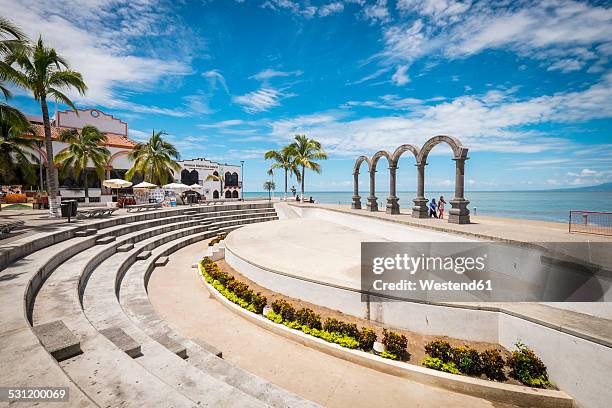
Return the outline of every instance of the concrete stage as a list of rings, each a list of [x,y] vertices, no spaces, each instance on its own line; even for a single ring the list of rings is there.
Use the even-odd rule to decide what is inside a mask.
[[[373,299],[362,303],[360,291],[360,242],[405,241],[453,242],[458,241],[473,241],[483,237],[480,232],[470,237],[463,231],[436,231],[424,226],[413,226],[387,220],[380,213],[372,214],[310,206],[298,207],[282,203],[274,205],[281,220],[243,227],[229,234],[225,241],[225,260],[232,267],[255,282],[274,291],[359,317],[373,320],[388,327],[396,327],[431,335],[444,335],[469,340],[499,343],[508,349],[514,349],[514,342],[521,341],[533,348],[547,363],[552,380],[586,406],[605,406],[604,399],[595,395],[606,387],[604,379],[612,366],[612,303],[576,303],[554,304],[530,303],[464,303],[378,302]],[[543,233],[561,235],[561,230],[538,228]],[[441,227],[449,224],[439,222]],[[577,377],[575,372],[584,373]]]

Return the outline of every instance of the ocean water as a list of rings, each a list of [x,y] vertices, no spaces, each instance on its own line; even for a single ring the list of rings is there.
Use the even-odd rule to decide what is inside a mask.
[[[465,196],[470,202],[468,208],[475,214],[501,217],[563,222],[568,222],[569,210],[595,211],[612,212],[612,192],[574,192],[518,191],[488,192],[479,191],[477,192],[466,192]],[[312,196],[316,202],[336,204],[351,204],[352,192],[307,192],[306,197]],[[412,204],[412,199],[416,196],[415,192],[398,192],[400,208],[410,208]],[[442,194],[448,202],[455,194],[448,192],[427,192],[425,197],[438,199]],[[377,192],[379,208],[385,208],[388,192]],[[244,192],[245,198],[267,196],[267,192]],[[360,192],[362,207],[366,205],[367,192]],[[283,193],[277,191],[274,196],[281,197]]]

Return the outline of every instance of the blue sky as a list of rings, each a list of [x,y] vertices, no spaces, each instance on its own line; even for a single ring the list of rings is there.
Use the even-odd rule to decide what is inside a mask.
[[[457,136],[471,151],[466,170],[467,190],[498,190],[555,188],[595,184],[612,180],[612,4],[608,2],[540,1],[499,1],[495,3],[445,0],[353,0],[349,1],[221,0],[170,2],[152,0],[14,1],[0,0],[0,9],[35,39],[41,33],[85,78],[90,90],[85,97],[73,95],[80,107],[96,107],[128,121],[132,139],[143,140],[154,129],[167,131],[184,158],[205,157],[235,164],[244,159],[246,191],[259,191],[267,176],[263,152],[284,146],[298,132],[318,139],[330,155],[321,175],[307,174],[309,191],[351,190],[354,157],[407,143],[421,144],[436,133]],[[430,156],[426,182],[428,190],[451,190],[455,169],[448,150],[439,145]],[[407,156],[400,161],[399,190],[415,190],[416,175],[412,159]],[[40,110],[30,97],[18,91],[12,103],[33,114]],[[384,171],[379,171],[376,184],[385,190],[388,184]],[[280,190],[282,174],[274,176]]]

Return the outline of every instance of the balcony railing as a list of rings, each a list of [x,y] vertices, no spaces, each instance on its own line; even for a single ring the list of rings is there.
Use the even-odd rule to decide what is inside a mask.
[[[612,235],[612,212],[577,211],[569,211],[569,233],[583,233],[603,235]]]

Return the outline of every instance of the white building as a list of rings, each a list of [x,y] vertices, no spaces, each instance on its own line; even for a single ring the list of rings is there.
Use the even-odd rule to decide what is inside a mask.
[[[179,161],[178,163],[182,168],[175,176],[175,181],[188,185],[198,184],[203,187],[199,191],[207,200],[220,199],[237,199],[242,198],[242,169],[240,165],[223,164],[211,161],[204,158],[195,158],[195,159]],[[212,174],[222,177],[222,181],[206,181],[207,177]]]

